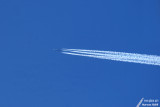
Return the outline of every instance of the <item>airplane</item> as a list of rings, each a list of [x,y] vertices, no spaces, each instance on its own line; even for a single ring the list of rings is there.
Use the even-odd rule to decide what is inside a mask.
[[[52,49],[56,52],[62,52],[62,49]]]

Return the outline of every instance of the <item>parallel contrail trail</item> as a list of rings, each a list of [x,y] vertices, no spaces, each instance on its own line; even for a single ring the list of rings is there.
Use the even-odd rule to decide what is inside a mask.
[[[115,60],[117,61],[130,62],[143,64],[156,65],[160,66],[160,56],[152,55],[141,54],[133,53],[116,52],[112,51],[106,51],[92,50],[76,49],[62,49],[62,53],[67,54],[74,55],[83,56],[96,58],[103,59]]]

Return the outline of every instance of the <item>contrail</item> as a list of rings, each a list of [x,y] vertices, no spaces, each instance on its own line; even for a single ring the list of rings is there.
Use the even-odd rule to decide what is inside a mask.
[[[96,58],[103,59],[115,60],[117,61],[130,62],[143,64],[156,65],[160,66],[160,56],[152,55],[141,54],[133,53],[116,52],[112,51],[106,51],[92,50],[76,49],[62,49],[62,53],[67,54],[74,55],[83,56]]]

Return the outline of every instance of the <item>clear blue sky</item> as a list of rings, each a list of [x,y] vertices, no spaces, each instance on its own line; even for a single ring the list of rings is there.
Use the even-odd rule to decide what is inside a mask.
[[[76,56],[67,55],[56,53],[51,49],[56,48],[67,48],[104,50],[147,54],[160,55],[160,0],[116,0],[112,1],[102,0],[1,0],[0,3],[0,80],[0,107],[135,107],[141,98],[160,98],[160,66],[154,66],[130,63],[112,61]]]

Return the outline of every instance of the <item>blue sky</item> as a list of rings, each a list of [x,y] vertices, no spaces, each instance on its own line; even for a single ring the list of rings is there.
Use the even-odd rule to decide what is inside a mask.
[[[143,97],[147,99],[151,98],[155,99],[160,97],[160,88],[159,83],[160,67],[147,65],[129,63],[104,60],[77,56],[73,56],[56,53],[51,49],[56,48],[64,48],[89,49],[135,53],[158,55],[160,55],[160,29],[160,1],[156,0],[141,0],[131,1],[125,0],[121,1],[117,0],[112,1],[100,0],[22,0],[0,0],[0,61],[1,65],[0,70],[0,107],[83,107],[135,107],[139,101]]]

